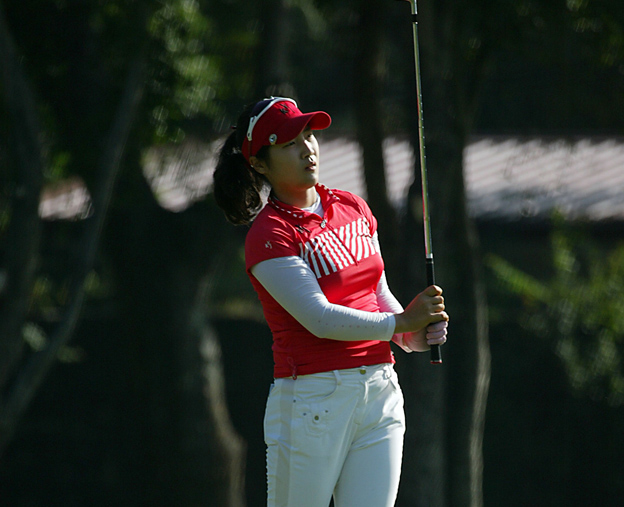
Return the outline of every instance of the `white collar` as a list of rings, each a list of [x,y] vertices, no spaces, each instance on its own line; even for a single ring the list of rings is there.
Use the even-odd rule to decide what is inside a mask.
[[[324,213],[324,210],[321,201],[320,196],[317,191],[316,195],[316,199],[313,205],[309,207],[301,209],[303,211],[316,214],[320,217],[323,217]]]

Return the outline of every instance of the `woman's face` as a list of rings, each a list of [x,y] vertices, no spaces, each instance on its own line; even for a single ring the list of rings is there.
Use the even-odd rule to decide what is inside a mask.
[[[298,196],[314,187],[319,178],[319,147],[318,142],[311,129],[306,128],[294,139],[286,143],[269,146],[267,161],[262,161],[253,156],[251,161],[254,168],[268,179],[277,197],[287,203],[289,196]]]

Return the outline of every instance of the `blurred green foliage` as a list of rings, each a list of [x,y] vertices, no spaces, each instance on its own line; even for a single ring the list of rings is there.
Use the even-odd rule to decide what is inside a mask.
[[[596,400],[603,400],[611,405],[618,406],[624,404],[624,241],[608,247],[593,240],[588,232],[564,221],[561,217],[554,217],[555,227],[552,233],[550,249],[553,272],[549,280],[540,280],[518,268],[500,256],[491,253],[486,259],[486,263],[503,287],[517,297],[520,311],[506,314],[532,335],[551,341],[556,352],[564,363],[570,383],[577,390]]]

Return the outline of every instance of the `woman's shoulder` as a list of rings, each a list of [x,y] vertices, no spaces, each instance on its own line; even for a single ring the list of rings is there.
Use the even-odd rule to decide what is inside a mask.
[[[329,200],[333,197],[336,198],[340,201],[345,204],[356,204],[360,206],[368,207],[368,205],[364,199],[356,194],[346,190],[335,188],[329,188],[322,185],[318,186],[325,191]]]
[[[298,255],[297,236],[292,225],[277,213],[263,209],[254,220],[250,228],[247,233],[245,241],[245,257],[248,270],[252,266],[258,263],[271,258],[291,256]],[[268,205],[264,208],[270,208]]]
[[[331,192],[338,198],[340,203],[344,205],[349,206],[358,210],[362,213],[366,215],[370,214],[370,208],[368,204],[365,199],[358,195],[349,191],[338,189],[332,189]]]
[[[281,236],[291,236],[293,228],[291,224],[278,213],[270,206],[266,205],[258,214],[253,221],[247,233],[246,242],[250,242],[256,240],[262,240],[270,236],[276,235]]]

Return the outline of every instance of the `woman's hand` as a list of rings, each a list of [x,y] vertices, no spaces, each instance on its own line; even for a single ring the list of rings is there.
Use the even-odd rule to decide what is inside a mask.
[[[421,352],[429,350],[431,345],[441,345],[446,342],[447,336],[448,321],[443,320],[434,324],[432,324],[417,332],[407,333],[403,333],[403,344],[412,351]]]
[[[411,302],[401,314],[395,314],[395,333],[416,333],[424,329],[431,324],[439,322],[448,322],[449,318],[445,311],[444,299],[442,296],[442,289],[435,285],[428,287],[416,297]],[[442,339],[442,336],[432,336],[432,340]],[[442,332],[442,330],[435,329],[432,333]],[[443,337],[446,335],[445,328]]]

